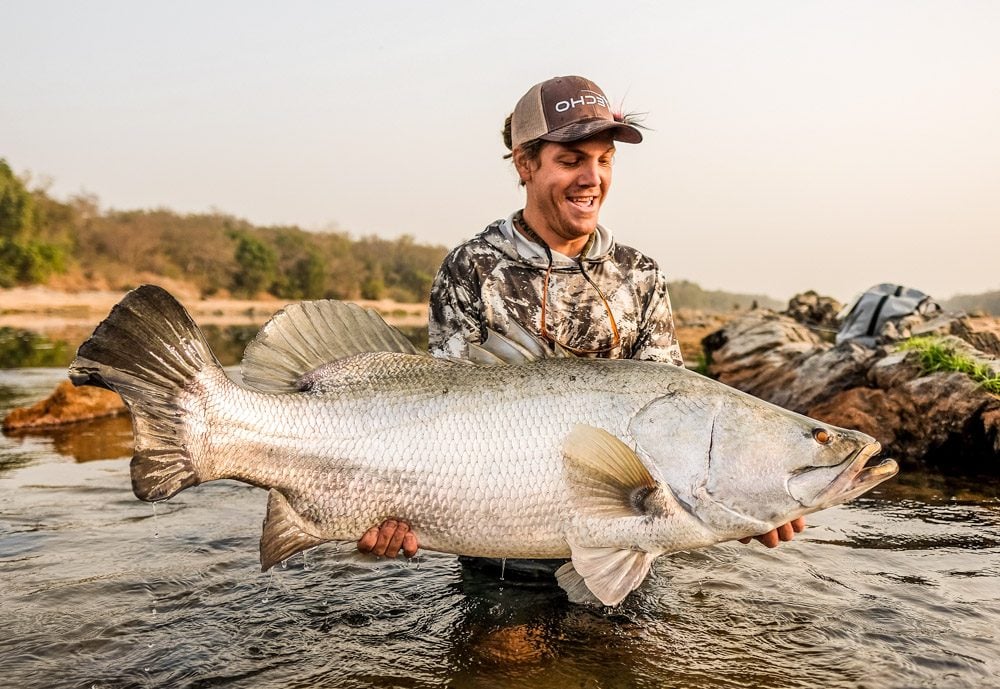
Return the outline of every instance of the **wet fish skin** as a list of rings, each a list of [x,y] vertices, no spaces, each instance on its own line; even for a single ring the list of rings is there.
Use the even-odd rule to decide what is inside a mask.
[[[573,558],[558,574],[571,599],[617,604],[643,580],[658,555],[761,533],[797,517],[855,496],[896,473],[895,462],[862,468],[879,447],[870,436],[809,420],[677,367],[647,362],[565,358],[537,359],[538,347],[526,339],[478,354],[491,365],[438,359],[417,353],[396,331],[354,305],[326,302],[290,306],[267,324],[247,351],[242,387],[227,377],[185,309],[162,289],[146,286],[129,293],[79,350],[69,372],[75,384],[96,384],[119,391],[132,413],[136,447],[131,467],[134,493],[144,500],[165,500],[184,488],[215,479],[234,479],[270,490],[261,544],[262,569],[325,541],[350,540],[387,516],[408,520],[426,549],[476,556]]]

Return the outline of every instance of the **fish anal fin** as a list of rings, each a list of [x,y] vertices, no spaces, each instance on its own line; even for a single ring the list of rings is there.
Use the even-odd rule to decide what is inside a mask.
[[[556,574],[559,584],[567,593],[571,602],[592,603],[594,599],[607,606],[617,605],[646,578],[652,563],[658,555],[644,551],[609,547],[580,547],[571,545],[572,561],[560,567]]]
[[[602,429],[585,425],[577,425],[564,440],[563,451],[567,479],[579,509],[592,516],[609,517],[633,517],[639,515],[666,516],[677,508],[676,500],[669,488],[655,481],[636,453],[617,437]]]
[[[328,540],[309,532],[310,525],[292,507],[285,496],[276,489],[270,489],[266,514],[260,544],[261,572],[266,571],[276,564],[285,560],[297,553],[323,543]]]

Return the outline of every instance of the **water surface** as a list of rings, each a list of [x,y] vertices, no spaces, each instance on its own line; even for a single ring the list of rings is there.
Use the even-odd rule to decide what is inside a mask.
[[[131,434],[127,420],[117,419],[41,434],[0,437],[0,599],[5,623],[0,631],[0,685],[15,687],[841,687],[1000,687],[1000,480],[969,481],[928,475],[903,475],[854,503],[810,516],[808,531],[776,550],[732,544],[658,559],[651,579],[615,610],[572,605],[552,586],[529,586],[463,571],[453,556],[425,553],[408,562],[373,561],[353,555],[350,547],[321,546],[264,575],[258,571],[257,545],[267,494],[230,481],[203,485],[155,507],[132,497],[128,474]],[[0,413],[45,396],[65,373],[57,369],[0,370]]]

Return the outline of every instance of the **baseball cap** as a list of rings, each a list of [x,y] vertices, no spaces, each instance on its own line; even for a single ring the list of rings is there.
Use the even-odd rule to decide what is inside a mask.
[[[518,101],[511,118],[511,144],[512,148],[534,139],[557,142],[575,141],[589,137],[599,132],[610,130],[615,140],[633,144],[642,142],[642,134],[636,127],[623,121],[612,113],[608,99],[600,88],[593,82],[580,76],[563,76],[553,78],[535,85]]]

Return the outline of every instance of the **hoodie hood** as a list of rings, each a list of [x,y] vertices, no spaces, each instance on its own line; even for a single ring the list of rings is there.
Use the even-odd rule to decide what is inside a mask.
[[[529,239],[515,229],[513,219],[517,212],[511,214],[505,219],[494,222],[482,234],[483,239],[509,258],[533,267],[543,269],[548,268],[548,258],[545,247]],[[614,240],[610,231],[598,225],[591,242],[586,249],[587,255],[581,259],[589,264],[599,263],[609,259],[614,248]],[[571,268],[577,266],[579,262],[578,258],[570,257],[553,250],[552,254],[553,266],[557,268]]]

